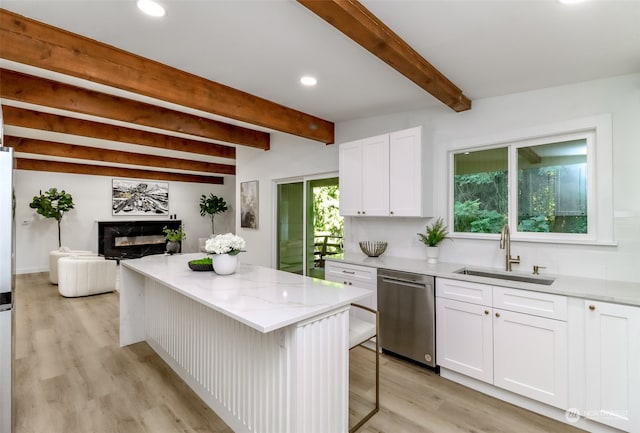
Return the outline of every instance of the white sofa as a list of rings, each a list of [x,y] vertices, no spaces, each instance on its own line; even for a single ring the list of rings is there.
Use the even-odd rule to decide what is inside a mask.
[[[78,297],[110,292],[115,291],[117,268],[117,263],[113,260],[107,260],[99,256],[69,256],[58,259],[58,272],[59,276],[58,287],[59,293],[65,297]]]
[[[62,246],[58,250],[54,250],[50,252],[49,264],[49,279],[52,284],[58,284],[58,260],[63,257],[74,256],[85,256],[87,255],[96,256],[95,252],[84,250],[71,250],[70,248]]]

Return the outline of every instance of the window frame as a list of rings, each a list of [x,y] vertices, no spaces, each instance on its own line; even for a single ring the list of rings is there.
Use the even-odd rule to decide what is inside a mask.
[[[506,147],[508,152],[508,223],[512,236],[512,240],[530,242],[578,244],[615,245],[613,234],[613,201],[611,115],[606,114],[517,131],[509,131],[489,137],[465,139],[453,142],[448,151],[448,224],[451,229],[449,237],[456,238],[485,239],[497,239],[500,234],[460,232],[453,231],[454,223],[454,177],[455,173],[454,156],[467,151],[471,152]],[[587,234],[566,233],[522,232],[517,230],[518,180],[517,160],[519,148],[571,140],[580,138],[587,139]]]

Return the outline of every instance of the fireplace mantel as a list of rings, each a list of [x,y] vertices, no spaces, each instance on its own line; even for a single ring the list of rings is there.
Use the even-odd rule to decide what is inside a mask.
[[[123,221],[114,220],[110,221],[98,221],[98,253],[108,259],[120,259],[137,258],[148,255],[165,253],[166,247],[166,242],[163,230],[166,227],[172,229],[178,229],[181,225],[181,220],[172,220],[145,220],[133,221],[129,220]]]

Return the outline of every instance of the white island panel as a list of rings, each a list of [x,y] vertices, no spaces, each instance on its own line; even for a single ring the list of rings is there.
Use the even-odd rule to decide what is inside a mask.
[[[123,263],[121,295],[121,346],[144,339],[235,432],[323,433],[328,432],[346,432],[348,428],[348,347],[349,303],[367,295],[369,291],[311,279],[268,269],[243,266],[232,276],[221,277],[209,272],[180,271],[192,257],[184,256],[141,258],[155,265],[164,262],[181,275],[171,277],[168,272],[156,277],[142,272],[137,260]],[[224,292],[224,296],[195,296],[206,284],[205,279],[217,281],[208,289]],[[254,280],[259,276],[266,276],[265,281]],[[269,327],[278,328],[268,332],[262,330]]]

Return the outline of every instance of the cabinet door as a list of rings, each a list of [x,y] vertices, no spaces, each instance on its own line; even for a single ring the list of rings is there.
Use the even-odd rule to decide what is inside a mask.
[[[441,366],[492,384],[493,378],[493,342],[491,308],[485,306],[436,297],[436,342],[437,364]]]
[[[586,400],[585,415],[601,423],[629,432],[640,432],[640,308],[586,300],[585,305],[586,314],[585,325]]]
[[[389,211],[391,216],[409,216],[420,217],[424,216],[423,197],[423,189],[432,187],[423,184],[422,167],[422,154],[421,127],[390,133],[389,154]]]
[[[371,294],[356,303],[375,309],[377,309],[377,268],[349,264],[340,262],[326,261],[325,278],[326,280],[371,290]],[[352,309],[351,314],[360,319],[371,323],[375,323],[375,316],[368,312],[357,309]]]
[[[495,309],[493,322],[494,342],[494,385],[565,410],[568,399],[567,322],[503,310]]]
[[[389,216],[389,134],[369,138],[362,140],[362,213],[366,216]]]
[[[343,216],[349,216],[360,215],[362,208],[362,165],[363,161],[362,156],[362,140],[340,144],[339,150],[339,179],[340,201],[340,214]]]

